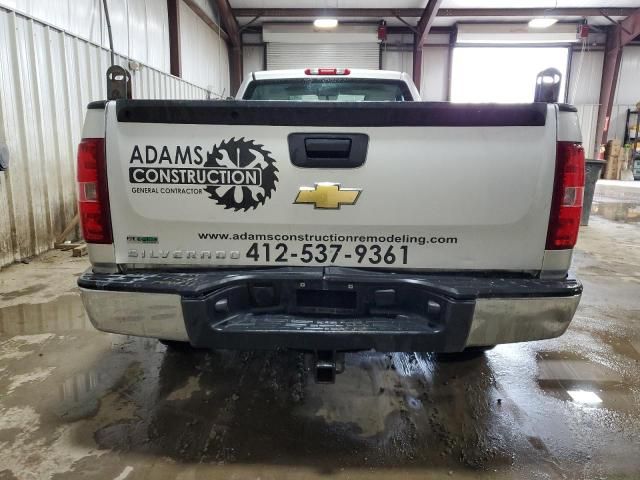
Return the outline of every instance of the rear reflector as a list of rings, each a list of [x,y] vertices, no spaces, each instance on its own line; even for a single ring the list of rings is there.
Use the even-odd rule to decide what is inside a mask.
[[[351,73],[349,68],[342,68],[341,69],[335,68],[316,68],[314,69],[308,68],[304,71],[306,75],[348,75]]]
[[[585,177],[585,155],[581,144],[570,142],[558,142],[557,147],[555,176],[553,194],[546,245],[546,249],[551,250],[571,249],[576,245],[582,211]]]
[[[79,144],[77,157],[78,165],[77,171],[78,187],[79,211],[83,237],[87,243],[104,244],[112,244],[112,234],[110,218],[104,149],[104,138],[84,138]]]

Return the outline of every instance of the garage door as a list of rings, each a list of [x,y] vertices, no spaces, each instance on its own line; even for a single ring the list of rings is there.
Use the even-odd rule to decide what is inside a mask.
[[[379,43],[356,43],[352,44],[338,43],[313,44],[307,43],[302,44],[282,43],[267,43],[267,70],[331,67],[346,68],[379,69]]]

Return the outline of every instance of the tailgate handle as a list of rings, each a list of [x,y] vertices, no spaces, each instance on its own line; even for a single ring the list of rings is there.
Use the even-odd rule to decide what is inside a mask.
[[[351,148],[351,139],[347,138],[305,138],[305,150],[308,158],[348,158]]]
[[[356,133],[352,134],[310,133],[293,133],[288,136],[288,140],[291,162],[296,166],[306,168],[357,168],[365,163],[368,146],[369,135]]]

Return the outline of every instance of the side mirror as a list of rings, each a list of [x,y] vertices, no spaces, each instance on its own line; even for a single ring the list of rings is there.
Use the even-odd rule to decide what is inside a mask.
[[[553,103],[557,103],[559,98],[560,84],[562,77],[560,71],[554,68],[548,68],[539,73],[536,78],[536,85],[534,98],[534,102]]]

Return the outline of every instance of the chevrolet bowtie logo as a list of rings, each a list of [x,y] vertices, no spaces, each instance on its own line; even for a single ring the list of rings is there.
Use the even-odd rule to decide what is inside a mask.
[[[324,182],[315,184],[315,187],[301,187],[294,202],[296,204],[313,204],[315,209],[340,209],[341,205],[354,205],[358,199],[362,190],[355,188],[341,188],[339,183],[331,183]]]

